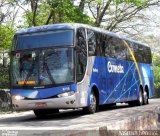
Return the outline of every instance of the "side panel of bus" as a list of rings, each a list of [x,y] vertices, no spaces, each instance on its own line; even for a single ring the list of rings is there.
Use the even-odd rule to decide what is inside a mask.
[[[144,64],[140,63],[139,65],[141,76],[142,76],[143,88],[144,89],[148,90],[149,95],[149,99],[150,98],[154,96],[154,81],[153,68],[152,64]]]
[[[138,75],[136,70],[135,65],[133,62],[129,62],[121,60],[121,61],[114,59],[102,57],[99,56],[95,58],[95,62],[93,68],[93,72],[91,78],[90,84],[94,84],[94,83],[98,86],[99,90],[99,104],[115,103],[119,102],[123,102],[127,101],[136,100],[138,96],[139,88],[139,80]],[[115,69],[113,68],[118,67],[122,69]]]
[[[101,49],[95,49],[95,57],[93,66],[92,73],[90,81],[90,85],[95,84],[99,90],[99,104],[101,105],[111,103],[124,102],[128,102],[136,100],[138,100],[139,96],[140,86],[144,90],[148,90],[149,96],[150,97],[154,96],[153,95],[154,89],[153,84],[154,86],[153,77],[153,72],[151,63],[150,58],[151,60],[151,55],[149,52],[150,48],[130,41],[124,42],[123,41],[123,40],[117,37],[113,37],[109,35],[100,33],[99,32],[95,32],[95,36],[93,39],[93,35],[92,33],[91,41],[87,44],[91,44],[88,46],[91,46],[96,43],[95,48],[103,48]],[[109,53],[112,51],[112,55],[107,56],[109,55],[105,53]],[[145,51],[146,50],[147,50],[148,56],[146,56]],[[93,43],[95,37],[96,41],[94,42]],[[100,37],[100,40],[96,39]],[[116,53],[113,53],[114,49]],[[112,48],[113,45],[115,49]],[[101,53],[98,52],[101,50]],[[142,81],[142,84],[139,83]],[[120,55],[119,57],[117,56]]]
[[[134,62],[105,58],[100,56],[96,56],[94,61],[95,61],[93,65],[92,74],[90,81],[90,84],[96,84],[99,89],[99,103],[100,105],[112,103],[122,102],[126,102],[130,101],[137,100],[139,96],[140,84],[140,80],[138,74],[137,69]],[[149,92],[149,97],[152,97],[154,88],[153,85],[153,74],[151,69],[152,65],[148,64],[140,64],[139,62],[138,66],[141,74],[142,82],[143,89],[147,89],[144,87],[147,87]],[[120,66],[124,69],[121,71],[122,70],[117,71],[113,69],[110,68],[114,66]]]

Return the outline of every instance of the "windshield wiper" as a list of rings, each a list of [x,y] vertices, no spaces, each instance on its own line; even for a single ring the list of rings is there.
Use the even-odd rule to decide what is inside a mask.
[[[52,84],[55,84],[55,82],[51,74],[47,64],[44,60],[43,63],[43,69],[45,67],[50,80],[51,80]]]
[[[49,78],[53,85],[54,83],[55,85],[55,82],[51,74],[48,66],[46,62],[47,61],[47,57],[48,57],[52,55],[52,53],[46,55],[46,53],[44,53],[42,61],[43,61],[43,65],[42,68],[44,73],[45,69],[44,71],[45,68],[47,73],[49,77]]]

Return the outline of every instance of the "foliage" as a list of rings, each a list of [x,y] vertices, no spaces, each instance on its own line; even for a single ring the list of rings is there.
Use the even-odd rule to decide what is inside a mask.
[[[154,68],[153,66],[154,70],[154,83],[156,93],[155,91],[156,94],[154,94],[158,97],[160,97],[160,56],[155,54],[153,56],[153,62]]]
[[[147,8],[156,6],[160,4],[160,1],[150,0],[94,0],[78,0],[80,1],[74,0],[30,0],[6,0],[13,5],[16,5],[20,9],[24,11],[24,15],[22,19],[23,21],[18,28],[25,28],[35,26],[51,24],[60,23],[82,23],[92,25],[99,27],[102,27],[110,31],[127,33],[128,34],[141,34],[139,30],[144,31],[147,29],[140,29],[144,24],[144,28],[146,25],[143,23],[148,21],[142,19],[146,18],[146,16],[140,12]],[[14,15],[16,16],[18,11],[16,9]],[[138,20],[143,20],[140,24]],[[13,17],[13,20],[15,20],[15,17]]]
[[[109,31],[120,32],[131,35],[135,36],[137,33],[137,35],[141,35],[141,33],[147,30],[143,28],[145,27],[146,29],[146,24],[148,23],[148,16],[144,16],[146,15],[142,12],[144,11],[147,9],[148,9],[157,5],[159,5],[160,1],[150,0],[151,1],[147,0],[86,0],[86,5],[85,10],[90,11],[91,14],[94,19],[94,25],[98,27],[102,27]],[[150,26],[148,25],[147,25],[148,28]]]
[[[26,20],[26,24],[28,24],[28,27],[35,26],[51,24],[60,23],[68,22],[69,23],[76,23],[93,24],[93,20],[88,16],[81,11],[78,7],[73,5],[73,3],[69,0],[63,0],[59,1],[46,1],[37,3],[37,6],[36,6],[31,10],[26,11],[24,17]]]
[[[4,67],[1,63],[0,65],[0,88],[4,89],[5,87],[5,89],[8,88],[9,88],[9,67],[7,66],[8,67]]]
[[[130,3],[135,5],[139,7],[140,6],[145,6],[147,4],[148,0],[115,0],[116,2],[116,4],[125,3],[123,2],[130,4]]]
[[[16,3],[14,1],[16,0],[0,0],[0,25],[6,23],[4,24],[9,23],[11,24],[9,25],[14,25],[14,23],[16,16],[18,12]]]
[[[3,91],[5,90],[0,90],[0,114],[1,114],[5,112],[9,112],[13,111],[13,109],[11,99],[9,92],[9,90],[7,91],[8,90]]]
[[[4,51],[5,50],[9,50],[11,48],[13,36],[14,36],[15,30],[7,26],[3,25],[1,25],[0,28],[0,52]],[[1,61],[0,66],[0,88],[9,88],[9,67],[7,66],[3,66],[6,65],[2,63],[6,63],[4,62],[8,60],[5,60],[10,56],[6,56],[6,55],[5,53],[5,58],[3,58],[3,54],[1,52],[0,54],[0,63]]]
[[[15,30],[14,30],[11,28],[7,26],[1,25],[0,26],[0,50],[9,49],[11,48],[13,36],[14,36]]]

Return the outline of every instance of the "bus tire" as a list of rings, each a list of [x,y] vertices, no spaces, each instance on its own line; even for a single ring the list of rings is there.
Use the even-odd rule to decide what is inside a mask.
[[[33,110],[36,117],[39,118],[43,118],[47,116],[48,115],[52,114],[59,113],[59,110],[57,109],[35,109],[37,110]]]
[[[90,95],[90,100],[89,98],[90,101],[88,106],[83,108],[84,111],[89,114],[92,114],[96,112],[98,108],[96,96],[94,92],[92,91]]]
[[[143,99],[144,101],[143,96],[143,90],[140,88],[138,100],[136,101],[136,105],[139,106],[143,105]]]
[[[145,105],[149,103],[148,98],[148,94],[146,89],[148,88],[145,88],[143,94],[143,104]]]

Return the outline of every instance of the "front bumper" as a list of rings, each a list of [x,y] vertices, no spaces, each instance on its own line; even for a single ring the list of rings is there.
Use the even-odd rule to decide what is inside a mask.
[[[77,108],[76,96],[74,93],[74,95],[66,97],[58,98],[47,99],[37,100],[13,100],[12,98],[13,105],[16,111],[17,110],[27,110],[42,109],[62,109],[73,108]],[[37,104],[40,104],[38,107]]]

